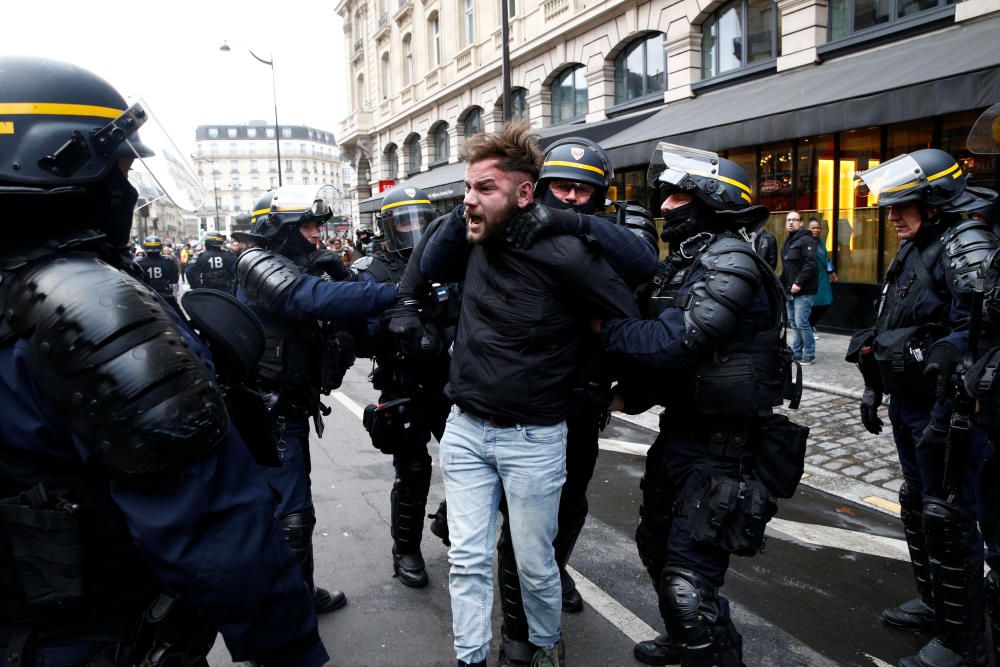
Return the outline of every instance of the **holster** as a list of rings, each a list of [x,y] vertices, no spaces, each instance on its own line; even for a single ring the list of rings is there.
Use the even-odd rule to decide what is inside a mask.
[[[212,647],[217,632],[202,614],[183,604],[175,597],[162,593],[145,612],[142,636],[144,645],[137,646],[137,653],[142,656],[140,667],[184,667],[206,665],[205,659]]]
[[[754,453],[754,476],[762,482],[770,493],[779,498],[789,498],[793,496],[803,473],[809,428],[791,421],[786,415],[774,414],[767,418],[761,430],[761,436]]]
[[[685,488],[684,497],[680,500],[682,513],[687,516],[692,540],[714,545],[730,553],[742,556],[753,556],[765,549],[765,526],[777,511],[776,502],[763,483],[746,475],[735,477],[696,470]]]
[[[878,367],[885,392],[891,395],[900,395],[916,396],[933,395],[934,388],[924,375],[924,361],[927,351],[931,345],[948,332],[940,324],[926,324],[918,326],[891,330],[880,333],[873,342],[873,355]]]
[[[369,433],[374,447],[387,454],[395,454],[408,443],[415,425],[412,410],[412,402],[410,398],[400,398],[377,404],[370,404],[365,407],[363,417],[363,425]]]
[[[322,393],[326,394],[340,387],[347,372],[356,359],[356,352],[353,337],[348,333],[341,331],[326,333],[322,340],[322,351],[320,365],[320,389]]]

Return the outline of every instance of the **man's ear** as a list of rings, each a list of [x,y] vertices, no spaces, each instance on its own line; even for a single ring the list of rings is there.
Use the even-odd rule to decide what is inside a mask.
[[[524,180],[517,185],[516,192],[517,208],[524,208],[533,202],[533,182],[530,180]]]

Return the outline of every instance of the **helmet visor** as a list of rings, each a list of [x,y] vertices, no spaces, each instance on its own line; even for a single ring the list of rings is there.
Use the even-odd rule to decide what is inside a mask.
[[[177,146],[146,105],[140,99],[111,124],[119,128],[131,121],[132,131],[124,138],[123,144],[135,159],[129,174],[129,180],[139,193],[138,209],[166,198],[183,211],[194,212],[200,207],[206,196],[206,192],[189,159]],[[136,124],[141,124],[141,138],[137,129]]]
[[[435,216],[432,209],[428,206],[409,205],[392,208],[382,214],[381,223],[385,237],[387,249],[391,251],[400,251],[414,248],[422,236],[425,229]]]
[[[715,153],[676,145],[665,142],[659,142],[654,150],[648,167],[647,180],[650,187],[659,188],[665,187],[674,190],[692,190],[695,186],[692,176],[717,178],[719,156]]]
[[[894,201],[902,201],[909,191],[914,190],[927,183],[929,179],[918,163],[909,154],[903,154],[873,168],[859,173],[855,177],[855,188],[859,196],[867,197],[876,205],[888,204]]]
[[[968,150],[976,154],[1000,154],[1000,102],[986,110],[977,120],[970,131],[967,141]]]
[[[300,222],[313,222],[322,225],[332,216],[334,204],[336,197],[336,189],[331,185],[323,185],[318,188],[314,186],[283,186],[276,191],[272,201],[271,212],[283,214],[294,213],[302,213]]]

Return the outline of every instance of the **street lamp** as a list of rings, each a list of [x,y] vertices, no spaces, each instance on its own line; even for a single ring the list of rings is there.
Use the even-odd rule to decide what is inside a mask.
[[[277,158],[279,186],[283,185],[281,166],[280,143],[280,128],[278,119],[277,106],[275,77],[274,70],[274,60],[272,55],[271,59],[263,59],[250,49],[246,49],[252,57],[259,62],[269,66],[271,70],[272,78],[272,89],[274,105],[275,129],[275,138]],[[231,48],[226,41],[220,47],[220,51],[226,52],[230,52]]]

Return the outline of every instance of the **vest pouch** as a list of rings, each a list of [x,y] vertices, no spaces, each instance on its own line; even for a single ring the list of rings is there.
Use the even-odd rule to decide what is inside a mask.
[[[81,531],[78,506],[65,498],[65,491],[47,492],[41,483],[16,497],[0,500],[0,522],[17,581],[29,606],[41,608],[62,608],[81,604],[84,594]]]
[[[924,376],[924,361],[928,348],[948,331],[940,324],[926,324],[919,326],[888,330],[877,335],[873,343],[873,354],[877,363],[885,392],[891,395],[933,395],[934,389],[932,385]]]
[[[698,366],[694,374],[694,407],[701,415],[736,416],[756,416],[758,412],[755,399],[755,375],[752,355],[743,352],[723,353],[714,353],[709,361]]]
[[[685,487],[685,496],[682,501],[693,541],[714,545],[729,553],[741,556],[753,556],[764,549],[766,524],[773,517],[777,510],[776,502],[765,486],[759,481],[744,475],[737,478],[711,474],[706,471],[696,470],[693,477]]]
[[[337,332],[324,336],[323,341],[320,371],[320,389],[322,393],[326,394],[340,387],[347,372],[356,359],[354,343],[353,338],[345,332]]]
[[[770,493],[779,498],[791,498],[800,482],[804,469],[804,461],[808,436],[810,429],[791,421],[786,415],[774,414],[767,418],[763,426],[760,439],[755,452],[754,475],[766,488]]]

